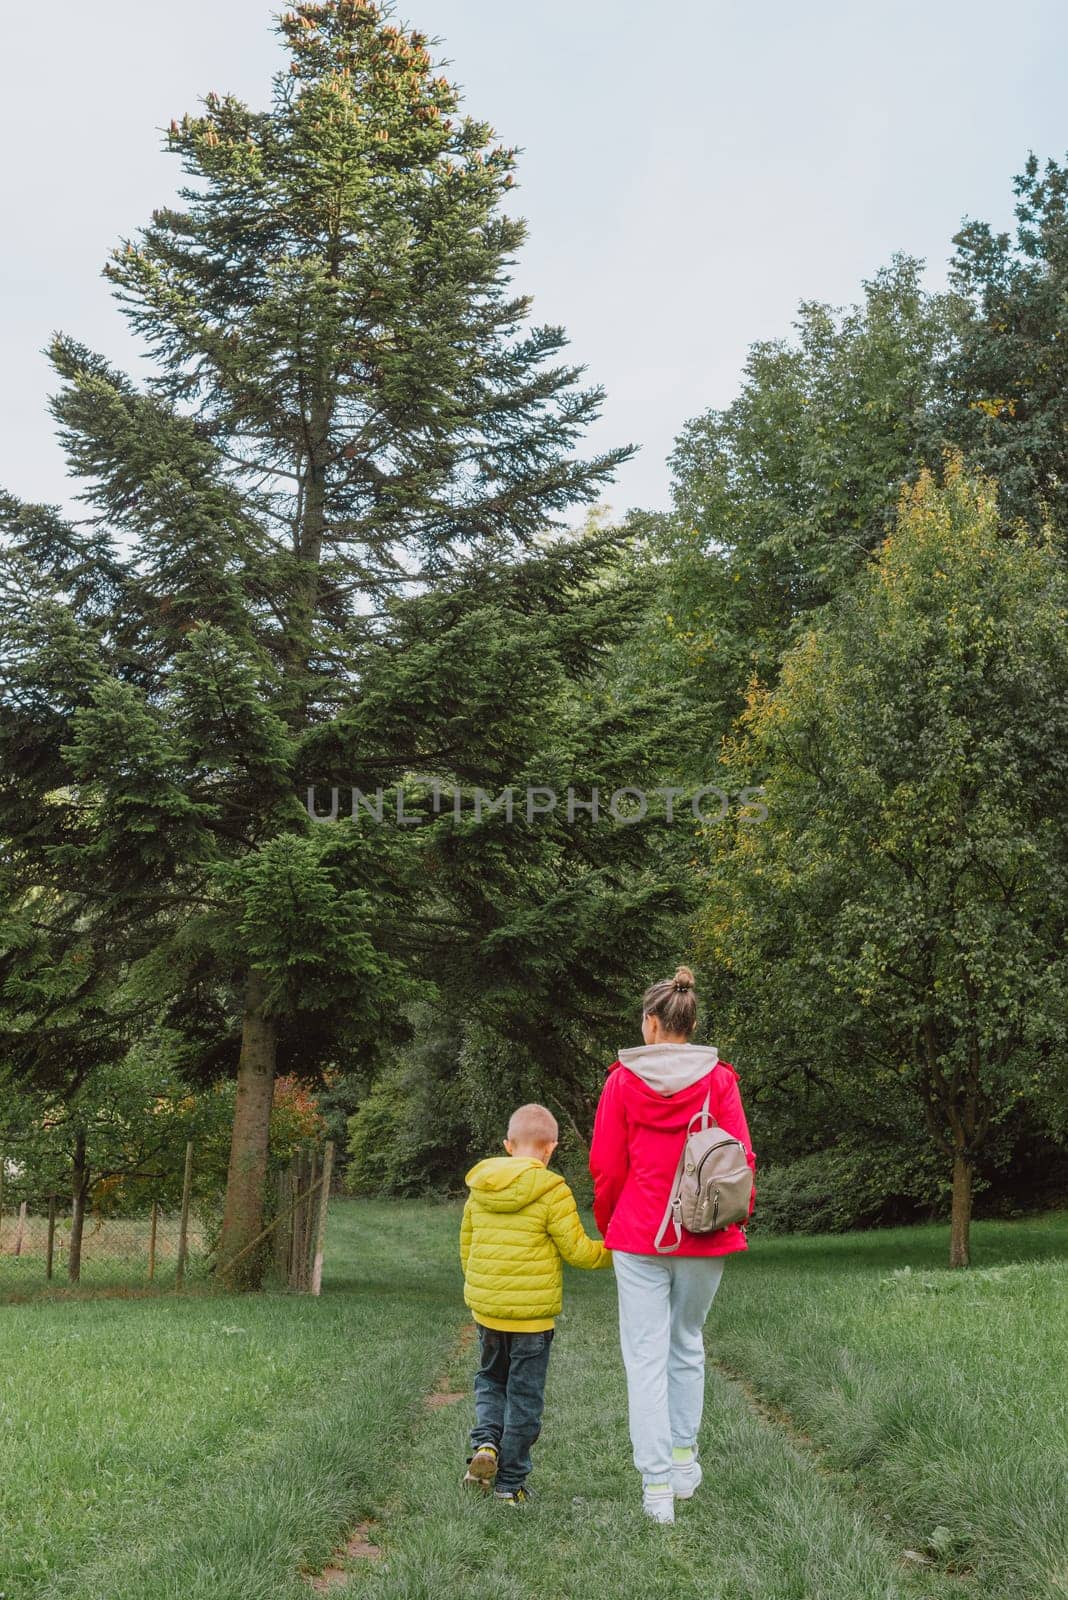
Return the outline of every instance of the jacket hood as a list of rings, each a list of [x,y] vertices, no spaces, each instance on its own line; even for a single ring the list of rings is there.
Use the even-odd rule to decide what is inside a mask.
[[[499,1212],[508,1212],[522,1209],[548,1190],[563,1182],[561,1175],[550,1170],[534,1158],[501,1156],[483,1159],[466,1173],[465,1181],[474,1199],[487,1209]]]
[[[685,1089],[707,1076],[720,1060],[715,1047],[681,1043],[662,1043],[631,1048],[620,1051],[617,1059],[656,1093],[666,1097]]]

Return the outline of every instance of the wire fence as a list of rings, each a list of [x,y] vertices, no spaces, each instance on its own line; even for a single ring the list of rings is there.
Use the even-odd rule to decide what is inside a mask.
[[[31,1212],[25,1203],[0,1217],[0,1293],[23,1289],[38,1289],[43,1282],[74,1282],[87,1287],[150,1284],[175,1288],[184,1280],[205,1276],[209,1234],[214,1231],[213,1222],[199,1210],[187,1219],[184,1259],[182,1252],[182,1214],[162,1211],[156,1204],[145,1215],[117,1217],[87,1215],[82,1232],[79,1269],[71,1274],[71,1246],[75,1221],[67,1201],[62,1212],[58,1203],[46,1213]]]
[[[265,1195],[265,1227],[258,1237],[228,1262],[219,1262],[218,1248],[223,1196],[195,1194],[196,1148],[188,1144],[180,1205],[153,1199],[117,1213],[94,1209],[91,1196],[80,1215],[69,1194],[44,1195],[32,1172],[0,1155],[0,1299],[20,1298],[67,1285],[93,1290],[179,1289],[199,1283],[232,1281],[233,1270],[245,1257],[257,1263],[257,1276],[268,1286],[315,1294],[320,1293],[326,1221],[333,1162],[333,1144],[309,1144],[269,1171]]]
[[[215,1206],[203,1198],[193,1205],[194,1144],[186,1142],[180,1204],[177,1209],[143,1193],[138,1202],[113,1213],[113,1195],[105,1206],[99,1202],[108,1191],[47,1192],[47,1184],[28,1162],[11,1160],[0,1153],[0,1294],[39,1289],[42,1283],[98,1287],[123,1287],[147,1283],[175,1289],[206,1265]]]

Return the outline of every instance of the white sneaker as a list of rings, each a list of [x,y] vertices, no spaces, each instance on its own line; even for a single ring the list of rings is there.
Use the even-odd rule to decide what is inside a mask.
[[[691,1499],[702,1480],[702,1468],[695,1457],[690,1463],[673,1465],[671,1473],[671,1486],[675,1497],[685,1500]]]
[[[643,1512],[655,1521],[662,1524],[674,1524],[674,1496],[670,1483],[662,1485],[651,1485],[643,1488]]]

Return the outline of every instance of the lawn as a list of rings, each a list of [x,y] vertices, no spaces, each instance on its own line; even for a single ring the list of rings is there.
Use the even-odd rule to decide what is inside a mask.
[[[201,1293],[137,1298],[49,1298],[0,1307],[0,1594],[7,1600],[178,1600],[278,1600],[309,1593],[296,1573],[302,1560],[325,1561],[342,1526],[378,1506],[386,1479],[384,1465],[444,1363],[462,1319],[450,1250],[455,1221],[441,1209],[337,1206],[332,1219],[329,1288],[319,1300],[280,1292],[252,1298]]]
[[[323,1297],[190,1295],[98,1300],[48,1298],[0,1309],[0,1596],[15,1600],[309,1600],[302,1568],[319,1570],[348,1529],[369,1520],[379,1559],[356,1559],[348,1591],[375,1600],[465,1600],[473,1593],[509,1600],[662,1600],[939,1600],[948,1595],[1000,1600],[1067,1600],[1064,1338],[1068,1329],[1068,1215],[975,1226],[975,1271],[945,1270],[946,1229],[929,1227],[823,1239],[754,1239],[749,1258],[730,1261],[707,1328],[712,1367],[703,1437],[706,1484],[669,1530],[641,1518],[629,1456],[611,1274],[568,1273],[568,1301],[553,1351],[544,1436],[536,1448],[536,1503],[520,1513],[460,1492],[469,1406],[447,1393],[468,1391],[472,1356],[458,1340],[465,1323],[455,1251],[457,1208],[341,1202],[332,1209]]]
[[[718,1358],[792,1418],[916,1547],[974,1575],[983,1594],[1021,1600],[1068,1597],[1068,1212],[1024,1222],[980,1224],[974,1228],[973,1268],[956,1272],[946,1269],[946,1228],[897,1229],[819,1239],[754,1240],[754,1271],[736,1297],[724,1300],[712,1342]]]

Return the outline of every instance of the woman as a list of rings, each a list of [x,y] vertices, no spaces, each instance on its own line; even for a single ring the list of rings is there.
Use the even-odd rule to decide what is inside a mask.
[[[642,1476],[644,1511],[659,1522],[674,1523],[674,1498],[690,1499],[702,1479],[695,1448],[703,1408],[705,1356],[702,1331],[728,1254],[748,1248],[743,1226],[735,1224],[705,1235],[681,1230],[681,1241],[673,1254],[658,1254],[656,1247],[690,1119],[700,1112],[708,1094],[711,1117],[744,1144],[750,1168],[755,1171],[755,1158],[733,1068],[720,1060],[714,1047],[690,1043],[697,1019],[693,973],[679,966],[674,977],[653,985],[644,994],[642,1016],[644,1046],[621,1051],[600,1094],[590,1155],[595,1218],[613,1258],[618,1294],[621,1344],[628,1385],[630,1429],[635,1465]]]

